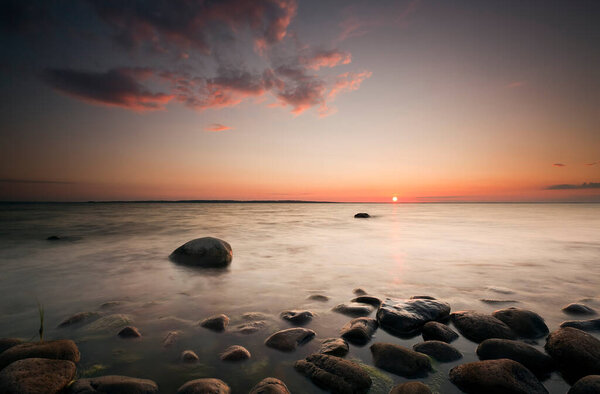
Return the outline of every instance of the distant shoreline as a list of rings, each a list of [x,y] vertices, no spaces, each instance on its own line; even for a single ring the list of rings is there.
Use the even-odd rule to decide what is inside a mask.
[[[0,205],[17,204],[31,205],[36,204],[395,204],[399,205],[412,204],[600,204],[598,201],[495,201],[424,201],[402,202],[354,202],[332,201],[287,200],[111,200],[109,201],[0,201]]]

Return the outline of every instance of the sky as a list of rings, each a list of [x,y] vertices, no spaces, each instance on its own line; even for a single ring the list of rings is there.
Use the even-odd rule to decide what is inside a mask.
[[[394,195],[401,202],[503,201],[600,202],[600,23],[600,2],[593,0],[456,0],[343,1],[277,0],[168,1],[164,0],[6,0],[0,6],[0,201],[177,200],[201,199],[390,202]]]

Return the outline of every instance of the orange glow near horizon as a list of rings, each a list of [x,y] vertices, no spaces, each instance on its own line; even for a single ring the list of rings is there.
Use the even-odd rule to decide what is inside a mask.
[[[397,196],[393,196],[392,199],[393,202],[397,202],[398,201],[398,197]]]

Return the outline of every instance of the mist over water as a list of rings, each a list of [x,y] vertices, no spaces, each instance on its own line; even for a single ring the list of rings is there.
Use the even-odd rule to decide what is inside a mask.
[[[360,286],[375,296],[406,298],[415,295],[430,295],[450,303],[453,311],[468,309],[486,312],[513,305],[532,310],[543,316],[551,331],[569,317],[560,310],[566,304],[584,299],[589,306],[600,309],[600,204],[209,204],[113,203],[107,204],[0,204],[0,337],[34,338],[39,326],[37,300],[45,307],[46,337],[75,339],[82,354],[80,374],[98,363],[105,368],[95,375],[116,374],[153,379],[164,393],[173,392],[187,380],[203,377],[220,377],[236,392],[246,392],[267,375],[283,379],[292,392],[317,393],[322,391],[293,370],[293,362],[316,351],[322,339],[335,336],[350,318],[330,311],[332,307],[354,297],[352,290]],[[191,269],[171,263],[167,256],[181,244],[204,235],[222,238],[232,245],[234,256],[231,266],[225,271]],[[281,311],[302,308],[318,314],[307,327],[317,331],[317,338],[289,354],[265,347],[264,339],[277,330],[292,326],[278,317]],[[92,332],[84,327],[58,329],[57,325],[68,316],[81,311],[128,314],[144,338],[129,342],[119,339],[114,332]],[[267,328],[254,334],[217,333],[195,326],[198,321],[213,314],[226,313],[231,319],[230,328],[242,322],[242,313],[259,312],[274,315]],[[465,356],[455,363],[434,364],[435,371],[424,381],[444,393],[460,392],[446,380],[449,368],[475,359],[476,344],[461,338],[453,343]],[[220,362],[219,353],[233,344],[245,346],[252,354],[252,359],[239,365]],[[410,346],[422,340],[420,336],[410,339],[396,338],[379,329],[373,340]],[[568,386],[555,372],[544,384],[550,392],[565,393]],[[373,365],[368,347],[352,346],[348,357]],[[182,330],[181,339],[172,348],[164,349],[161,342],[167,331]],[[200,356],[200,363],[188,366],[178,361],[183,349],[192,349]],[[329,302],[309,301],[307,296],[318,293],[330,296]],[[490,305],[480,299],[513,300],[518,302]],[[356,212],[369,212],[371,219],[353,219]],[[395,383],[407,380],[388,373],[383,374]],[[67,238],[57,241],[46,241],[52,234]],[[102,303],[120,301],[117,305],[101,308]]]

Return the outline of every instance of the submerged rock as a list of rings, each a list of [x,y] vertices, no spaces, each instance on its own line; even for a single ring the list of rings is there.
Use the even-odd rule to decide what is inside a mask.
[[[583,304],[577,303],[572,303],[562,308],[562,311],[569,314],[582,315],[589,315],[596,314],[596,311],[589,307]]]
[[[253,387],[249,394],[290,394],[290,393],[285,383],[278,379],[270,377],[268,377],[259,382],[256,386]]]
[[[46,240],[51,241],[57,241],[62,239],[62,238],[56,235],[51,235],[53,236],[48,236],[46,239]]]
[[[513,340],[495,338],[486,340],[480,343],[476,352],[481,360],[500,359],[506,358],[516,361],[520,363],[534,373],[537,377],[544,377],[554,370],[555,364],[551,357],[546,354],[541,352],[532,346],[522,342]]]
[[[113,332],[126,326],[134,322],[130,315],[120,314],[111,314],[109,315],[103,316],[84,326],[84,329],[89,332]]]
[[[431,369],[431,363],[429,357],[425,355],[402,346],[389,343],[374,343],[370,348],[375,366],[382,369],[404,377],[410,378],[426,376]]]
[[[504,322],[490,315],[487,315],[471,311],[459,311],[451,314],[451,320],[460,333],[469,340],[479,343],[486,339],[492,338],[515,339],[515,334]]]
[[[184,350],[181,355],[181,360],[185,363],[193,363],[198,362],[199,358],[195,352],[191,350]]]
[[[459,338],[459,336],[456,332],[446,325],[435,321],[431,321],[426,323],[422,328],[422,336],[425,341],[433,340],[437,340],[445,342],[450,343]]]
[[[122,338],[127,339],[139,338],[142,336],[138,329],[132,326],[128,326],[123,328],[123,329],[119,331],[118,336]]]
[[[171,331],[167,333],[163,339],[162,343],[163,347],[170,347],[175,344],[180,336],[181,336],[182,332],[180,331],[174,330],[176,331]]]
[[[16,338],[0,338],[0,353],[1,353],[8,349],[12,347],[20,344],[24,342],[20,339]]]
[[[367,291],[362,288],[356,288],[354,289],[353,290],[353,294],[358,295],[356,296],[366,295],[368,294]]]
[[[473,362],[460,365],[451,369],[449,373],[450,380],[459,388],[466,393],[507,394],[548,394],[547,390],[529,370],[519,363],[515,361],[507,359],[501,359],[497,360],[492,360]]]
[[[431,357],[440,362],[450,362],[455,361],[462,358],[462,354],[453,346],[441,341],[433,340],[418,343],[413,346],[413,350],[417,352],[425,354]]]
[[[304,325],[310,322],[314,315],[312,312],[306,310],[302,311],[294,310],[285,311],[280,314],[281,318],[292,323],[296,325]]]
[[[158,386],[154,381],[146,379],[135,378],[126,376],[111,375],[97,377],[77,380],[70,388],[69,393],[74,394],[154,394],[158,393]]]
[[[218,315],[214,315],[207,318],[200,322],[200,326],[214,331],[221,332],[225,330],[229,323],[229,317],[224,314],[220,314]]]
[[[396,385],[388,394],[432,394],[432,392],[427,385],[421,382],[415,382],[407,382]]]
[[[238,325],[234,328],[234,332],[247,335],[254,333],[266,327],[267,323],[266,321],[262,320],[257,320],[259,321],[254,321],[243,323],[239,325]]]
[[[0,372],[0,392],[5,394],[46,393],[52,394],[64,392],[64,390],[75,376],[76,370],[75,364],[71,361],[40,358],[26,358],[14,362],[9,365]]]
[[[556,361],[557,367],[565,379],[572,383],[581,378],[588,375],[596,375],[600,374],[600,340],[585,332],[574,328],[566,327],[553,332],[547,337],[545,347],[546,352]]]
[[[370,218],[370,215],[367,213],[358,213],[354,215],[354,218]]]
[[[577,381],[570,389],[567,394],[595,394],[600,393],[600,375],[589,375],[582,378]]]
[[[230,244],[220,239],[211,237],[204,237],[189,241],[172,252],[169,258],[176,263],[192,266],[211,268],[221,268],[226,267],[231,263],[233,254]]]
[[[596,319],[582,320],[574,320],[562,322],[560,325],[561,328],[568,327],[574,328],[585,331],[600,331],[600,318]]]
[[[322,341],[322,344],[319,350],[319,353],[326,354],[338,357],[343,357],[349,352],[349,347],[345,340],[341,338],[329,338]]]
[[[371,318],[361,317],[360,318],[356,318],[347,323],[340,331],[340,336],[349,342],[358,345],[364,345],[369,342],[377,328],[378,324],[376,320]]]
[[[377,308],[381,305],[382,301],[382,300],[377,297],[369,295],[361,295],[351,300],[351,302],[357,303],[361,303],[370,305],[376,308]]]
[[[281,351],[290,352],[296,349],[297,346],[305,343],[313,339],[316,334],[313,330],[297,327],[299,328],[292,328],[279,331],[273,334],[266,339],[265,344],[267,346]]]
[[[450,305],[442,301],[427,299],[422,299],[396,300],[387,298],[382,304],[377,312],[377,319],[381,327],[393,334],[402,336],[415,334],[422,328],[424,324],[430,321],[438,321],[445,320],[448,316],[450,312]]]
[[[49,341],[30,343],[24,343],[11,347],[0,354],[0,369],[4,368],[15,361],[30,358],[39,358],[71,361],[75,363],[79,362],[80,358],[80,354],[78,349],[74,342],[70,340],[55,340]]]
[[[351,302],[353,303],[346,303],[340,304],[333,308],[332,311],[340,313],[349,316],[354,317],[367,316],[373,312],[374,308],[370,305],[359,303]]]
[[[242,346],[236,345],[228,347],[220,356],[221,361],[241,361],[246,360],[251,358],[251,353],[247,349]]]
[[[308,295],[307,299],[315,301],[325,302],[329,300],[329,297],[325,295],[319,294],[314,294],[309,296]]]
[[[302,374],[312,380],[314,384],[323,389],[336,393],[367,393],[372,384],[372,381],[368,373],[357,363],[337,357],[324,354],[313,354],[302,360],[298,360],[295,364],[295,369]]]
[[[532,311],[512,307],[495,311],[492,316],[502,321],[517,335],[523,338],[534,339],[546,336],[549,332],[548,328],[541,316]]]
[[[66,327],[82,323],[87,322],[100,316],[100,314],[96,312],[79,312],[67,318],[61,322],[58,326],[60,328]]]

